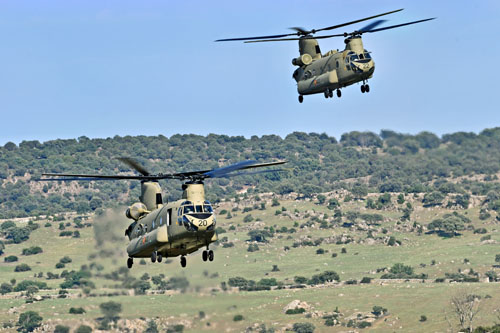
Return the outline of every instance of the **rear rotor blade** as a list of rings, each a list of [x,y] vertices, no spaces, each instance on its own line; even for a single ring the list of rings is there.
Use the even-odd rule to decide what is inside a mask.
[[[358,30],[360,32],[364,32],[373,29],[379,25],[387,21],[388,20],[377,20],[373,22]]]
[[[319,29],[312,30],[313,33],[321,31],[331,30],[335,29],[349,25],[357,23],[368,20],[387,15],[398,12],[404,10],[402,9],[404,8],[400,9],[384,13],[365,18],[341,24],[328,27]]]
[[[281,172],[290,171],[286,169],[274,169],[270,170],[266,170],[254,171],[246,172],[248,171],[232,173],[223,175],[215,178],[227,178],[237,176],[252,175],[264,173],[277,172]]]
[[[257,164],[256,161],[249,160],[247,161],[239,162],[225,167],[213,170],[204,174],[205,178],[213,178],[230,177],[237,174],[232,174],[230,173],[239,170],[244,170],[253,168],[257,168],[270,166],[283,164],[287,161],[272,162],[268,163],[263,163]]]
[[[427,19],[426,19],[410,22],[396,25],[385,27],[380,28],[376,29],[373,29],[363,32],[370,33],[386,30],[400,27],[410,25],[427,21],[433,20],[436,18],[429,18]]]

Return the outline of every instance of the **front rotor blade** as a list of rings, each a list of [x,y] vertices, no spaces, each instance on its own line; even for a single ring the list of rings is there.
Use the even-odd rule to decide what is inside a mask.
[[[236,38],[220,39],[214,41],[216,42],[235,41],[255,40],[260,39],[276,38],[280,38],[290,36],[298,36],[299,34],[299,32],[295,33],[286,34],[276,35],[264,36],[254,37],[248,37]]]
[[[368,20],[387,15],[398,12],[403,10],[404,9],[400,9],[396,10],[380,14],[365,18],[349,22],[324,28],[311,30],[313,33],[316,32],[335,29],[349,25]]]
[[[297,38],[289,38],[271,39],[254,40],[248,41],[243,42],[246,43],[251,43],[268,42],[287,41],[297,41],[303,39],[308,39],[310,38],[303,37],[299,37]]]
[[[149,176],[150,174],[151,173],[147,170],[135,160],[129,157],[118,157],[117,159],[119,160],[130,167],[134,169],[140,173],[145,176]]]
[[[157,179],[153,176],[138,176],[116,175],[100,175],[78,174],[64,174],[46,173],[42,173],[42,176],[53,177],[68,177],[74,180],[132,180],[150,180]],[[55,180],[67,180],[64,178],[49,178]],[[48,179],[37,179],[40,180],[50,180]]]
[[[423,22],[433,20],[436,18],[429,18],[427,19],[426,19],[410,22],[402,24],[385,27],[380,28],[376,29],[369,30],[363,32],[369,33],[381,31],[395,28],[405,26]]]

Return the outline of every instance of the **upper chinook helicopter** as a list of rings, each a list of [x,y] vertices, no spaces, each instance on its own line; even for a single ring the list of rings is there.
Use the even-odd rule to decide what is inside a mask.
[[[325,98],[333,97],[333,91],[336,90],[337,96],[341,97],[341,88],[346,87],[355,83],[362,82],[361,93],[370,92],[370,87],[366,82],[373,76],[375,65],[369,51],[364,48],[361,36],[365,33],[371,33],[395,28],[427,21],[435,19],[431,18],[379,28],[375,28],[387,20],[377,20],[358,30],[331,35],[313,36],[316,32],[331,30],[401,11],[401,9],[388,12],[349,22],[323,28],[308,30],[298,27],[289,28],[297,32],[285,34],[254,37],[219,39],[215,42],[232,41],[243,41],[247,43],[284,41],[298,41],[300,57],[292,59],[292,65],[300,67],[294,71],[293,76],[297,83],[298,97],[299,102],[303,103],[303,96],[318,93],[324,93]],[[321,53],[317,39],[324,39],[333,37],[345,37],[344,41],[346,45],[344,51],[332,50],[324,54]]]
[[[132,204],[126,211],[125,215],[133,221],[125,231],[130,241],[127,247],[128,256],[127,265],[129,269],[133,266],[133,258],[150,257],[152,262],[161,262],[163,257],[171,257],[180,256],[181,267],[186,267],[186,255],[196,251],[200,248],[207,247],[202,253],[202,260],[214,261],[214,252],[209,249],[209,245],[218,239],[215,231],[216,219],[212,206],[205,198],[203,181],[208,178],[221,178],[270,172],[285,171],[281,169],[276,169],[246,172],[241,170],[279,165],[287,162],[281,161],[259,164],[255,161],[249,160],[240,162],[227,166],[210,170],[206,170],[168,174],[152,174],[134,160],[130,158],[118,158],[123,162],[140,173],[142,175],[103,175],[43,173],[44,177],[56,177],[38,179],[45,181],[83,181],[106,180],[141,180],[141,191],[140,202]],[[185,182],[182,186],[183,192],[182,199],[164,204],[159,183],[160,179],[177,179]]]

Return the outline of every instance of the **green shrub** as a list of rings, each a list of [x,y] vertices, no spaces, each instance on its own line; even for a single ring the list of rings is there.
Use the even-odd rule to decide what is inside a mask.
[[[5,263],[6,262],[14,262],[18,261],[18,257],[14,255],[11,255],[4,258]]]
[[[71,231],[61,231],[59,235],[61,237],[65,237],[74,235],[73,234],[73,232]]]
[[[248,252],[254,252],[259,251],[259,246],[256,244],[249,244],[248,248],[247,249]]]
[[[90,326],[84,325],[80,325],[75,332],[76,333],[92,333],[92,328]]]
[[[30,271],[31,269],[32,268],[28,265],[24,263],[23,264],[17,265],[14,270],[15,272],[19,272]]]
[[[55,333],[69,333],[70,329],[68,326],[58,325],[56,325],[54,332]]]
[[[372,278],[368,277],[363,277],[361,281],[359,282],[363,284],[367,284],[371,283]]]
[[[249,214],[245,216],[243,220],[243,222],[248,223],[253,221],[254,220],[251,214]]]
[[[55,267],[56,269],[60,269],[65,267],[65,264],[60,262],[56,263]]]
[[[315,327],[313,324],[309,323],[294,323],[292,328],[293,332],[300,333],[313,333],[315,329]]]
[[[388,312],[388,310],[387,309],[382,307],[383,306],[373,306],[372,311],[373,309],[372,313],[377,316],[379,316]]]
[[[72,259],[70,257],[66,256],[62,257],[64,258],[61,258],[59,262],[64,263],[62,264],[71,263],[72,261]]]
[[[284,313],[290,315],[297,314],[301,314],[305,312],[306,310],[303,308],[298,308],[298,307],[294,309],[289,309]]]
[[[427,317],[425,315],[421,315],[419,321],[422,322],[423,322],[427,321]]]
[[[233,318],[233,321],[242,321],[244,319],[243,315],[239,314],[237,316],[236,314]]]
[[[32,311],[28,311],[21,314],[18,321],[17,326],[19,326],[19,330],[20,330],[24,332],[31,332],[35,329],[40,326],[43,319],[37,312]]]
[[[320,248],[316,250],[316,254],[320,255],[318,254],[324,254],[325,252],[325,250],[321,248]]]
[[[2,283],[0,286],[0,294],[4,295],[5,294],[9,293],[13,291],[13,288],[11,284],[6,283]]]
[[[82,314],[86,312],[82,307],[76,307],[78,308],[72,307],[69,309],[69,313],[72,314]]]
[[[38,246],[34,246],[32,247],[23,249],[22,251],[22,255],[33,255],[38,254],[43,252],[42,248]]]
[[[48,289],[48,287],[46,283],[44,282],[27,280],[23,280],[25,281],[22,281],[14,287],[14,291],[18,292],[23,291],[25,291],[29,288],[27,287],[33,286],[37,287],[39,289]]]

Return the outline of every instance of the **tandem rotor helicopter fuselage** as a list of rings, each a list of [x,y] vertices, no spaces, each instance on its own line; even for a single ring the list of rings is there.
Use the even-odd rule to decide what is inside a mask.
[[[378,28],[386,20],[377,20],[358,30],[339,34],[316,36],[314,34],[321,31],[327,31],[401,11],[404,9],[396,10],[345,23],[319,29],[307,30],[303,28],[295,27],[291,28],[295,33],[265,36],[222,39],[215,40],[216,42],[235,41],[242,41],[246,43],[274,42],[279,41],[298,41],[300,57],[292,59],[292,64],[299,67],[293,72],[293,77],[297,83],[297,90],[299,94],[298,101],[302,103],[305,95],[323,93],[326,98],[331,98],[335,90],[338,97],[342,97],[340,89],[362,81],[361,93],[370,92],[370,86],[366,83],[373,75],[375,68],[375,64],[369,51],[364,48],[361,36],[366,33],[372,33],[396,28],[432,20],[435,18],[426,19]],[[317,39],[324,39],[333,37],[344,37],[345,47],[344,51],[332,50],[322,54]]]

